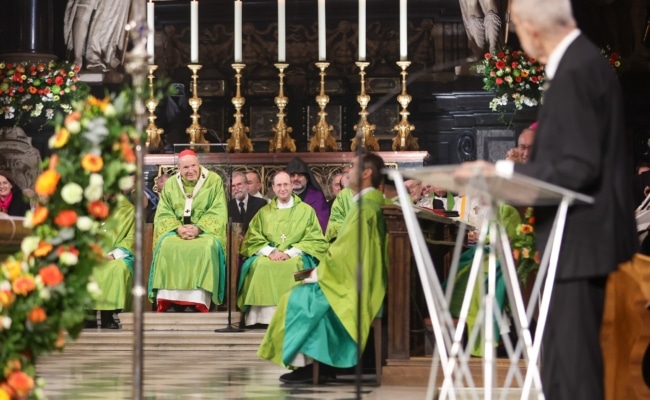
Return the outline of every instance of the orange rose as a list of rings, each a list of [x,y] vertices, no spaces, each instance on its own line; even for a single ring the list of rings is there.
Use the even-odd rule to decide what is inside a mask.
[[[44,257],[50,253],[53,249],[53,245],[48,242],[42,241],[39,244],[38,248],[32,253],[35,257]]]
[[[34,386],[34,379],[25,373],[21,371],[16,371],[7,376],[7,382],[10,387],[14,389],[19,396],[24,396],[28,394]]]
[[[13,292],[18,295],[26,295],[35,289],[35,283],[33,277],[30,275],[20,277],[13,282],[12,285]]]
[[[519,259],[520,253],[518,249],[513,249],[513,256],[515,260],[518,260]]]
[[[135,163],[135,154],[128,135],[126,133],[122,133],[120,140],[121,153],[124,160],[128,163]]]
[[[71,227],[76,223],[77,219],[77,213],[73,210],[62,210],[59,214],[54,220],[55,224],[61,227]]]
[[[81,162],[83,169],[89,172],[98,172],[102,169],[104,164],[103,160],[101,156],[89,153],[82,157]]]
[[[37,206],[32,215],[32,224],[33,226],[37,226],[44,222],[47,218],[49,214],[48,208],[38,205],[40,206]]]
[[[80,112],[75,110],[66,116],[64,123],[66,125],[75,121],[79,121],[81,118],[81,114]]]
[[[60,330],[56,342],[55,340],[54,346],[57,348],[62,348],[65,344],[66,341],[65,332],[64,330]]]
[[[40,269],[38,273],[42,280],[45,285],[49,286],[53,286],[57,285],[63,281],[64,277],[57,265],[51,264]]]
[[[59,161],[59,158],[57,154],[53,154],[50,158],[48,167],[50,170],[54,170],[58,165]]]
[[[52,144],[52,148],[58,149],[63,147],[68,143],[70,136],[70,131],[64,127],[62,127],[55,135]]]
[[[540,256],[538,251],[536,251],[533,258],[534,262],[538,264],[541,262]]]
[[[529,219],[528,223],[532,225],[535,223],[535,217],[533,216],[532,215]]]
[[[38,306],[36,307],[35,307],[28,313],[27,318],[30,321],[34,323],[39,323],[44,321],[47,317],[47,315],[45,311],[42,307]]]
[[[40,174],[36,181],[35,186],[35,191],[38,195],[43,196],[51,196],[55,191],[57,186],[60,179],[60,174],[53,169],[49,169]]]
[[[14,294],[10,291],[0,291],[0,306],[4,307],[5,308],[9,306],[14,302],[15,298]]]
[[[520,231],[522,234],[526,234],[531,233],[533,232],[533,228],[531,225],[525,224],[521,226]]]
[[[88,210],[90,214],[99,219],[104,219],[108,216],[109,208],[106,203],[100,200],[92,201],[88,206]]]

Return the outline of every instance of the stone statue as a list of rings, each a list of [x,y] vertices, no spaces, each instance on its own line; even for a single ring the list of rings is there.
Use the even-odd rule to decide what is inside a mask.
[[[115,69],[121,64],[126,45],[126,33],[125,29],[128,19],[131,0],[68,0],[64,20],[64,32],[67,49],[71,52],[74,63],[86,69],[100,70],[105,71]]]
[[[504,36],[503,32],[505,27],[501,10],[504,10],[506,6],[502,4],[505,0],[459,0],[463,21],[474,55],[478,58],[488,51],[492,52],[499,48],[504,42]]]

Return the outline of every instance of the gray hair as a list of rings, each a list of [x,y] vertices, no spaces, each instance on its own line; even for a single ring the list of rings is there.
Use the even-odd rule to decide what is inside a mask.
[[[231,180],[234,180],[235,177],[239,177],[243,179],[244,182],[247,182],[247,178],[245,174],[244,173],[239,171],[236,171],[232,173]]]
[[[512,0],[511,7],[513,14],[516,14],[519,19],[530,22],[536,26],[544,34],[550,36],[556,34],[557,28],[574,28],[576,24],[573,14],[570,0]]]

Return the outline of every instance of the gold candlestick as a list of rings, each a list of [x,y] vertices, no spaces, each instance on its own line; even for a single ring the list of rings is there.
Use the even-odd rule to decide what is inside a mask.
[[[279,71],[279,94],[275,97],[274,101],[279,110],[278,115],[277,113],[278,120],[274,128],[271,129],[275,132],[274,138],[270,140],[269,152],[282,152],[285,148],[291,152],[296,152],[295,141],[291,138],[292,128],[285,123],[285,119],[286,115],[284,110],[288,104],[289,100],[284,94],[283,88],[285,75],[284,70],[290,65],[286,63],[278,63],[274,65]]]
[[[326,62],[318,62],[315,64],[320,71],[320,92],[315,99],[320,108],[319,114],[319,121],[312,128],[314,134],[310,140],[309,151],[337,151],[338,147],[335,138],[330,134],[333,130],[333,126],[328,123],[326,119],[327,115],[325,108],[329,102],[329,98],[325,92],[325,70],[330,64]]]
[[[199,122],[200,116],[198,112],[203,100],[198,95],[198,86],[197,84],[198,72],[202,67],[202,65],[196,64],[189,64],[188,67],[192,72],[192,96],[188,101],[194,112],[192,116],[191,114],[192,123],[186,130],[186,132],[189,136],[189,143],[193,145],[196,144],[207,144],[209,143],[204,136],[207,131],[207,129],[201,126]],[[206,151],[210,148],[206,146],[201,146],[200,150]],[[196,147],[192,146],[190,147],[193,149]]]
[[[228,152],[253,152],[253,148],[251,140],[246,134],[249,130],[242,121],[243,114],[240,112],[245,102],[245,98],[241,94],[241,72],[245,67],[246,65],[242,63],[235,63],[231,66],[236,72],[235,76],[236,80],[236,94],[231,101],[236,110],[234,115],[235,119],[235,123],[228,129],[232,136],[227,140],[227,144],[226,148]]]
[[[406,92],[406,79],[407,73],[406,69],[410,66],[410,61],[397,61],[397,65],[402,69],[401,73],[402,79],[402,92],[397,96],[397,100],[403,109],[400,111],[401,119],[397,125],[392,129],[397,132],[397,133],[392,142],[392,148],[394,151],[419,150],[418,139],[412,136],[411,132],[416,128],[408,120],[409,111],[406,109],[413,98]]]
[[[357,97],[357,101],[361,107],[359,114],[361,118],[358,124],[355,124],[354,128],[355,132],[361,131],[361,148],[377,151],[379,150],[379,144],[374,134],[374,130],[376,129],[376,125],[370,124],[367,118],[367,107],[370,101],[370,96],[365,91],[365,68],[369,67],[369,62],[359,61],[355,63],[359,67],[360,83],[360,93]],[[359,134],[355,134],[351,144],[351,150],[355,151],[358,145],[357,140]]]
[[[157,69],[157,65],[149,65],[148,68],[149,72],[147,77],[149,84],[149,97],[145,103],[146,107],[149,112],[149,116],[147,118],[149,122],[145,130],[147,134],[146,145],[150,153],[158,153],[161,149],[161,140],[160,135],[162,135],[164,131],[162,128],[158,128],[155,123],[156,117],[154,113],[158,104],[154,95],[154,86],[153,82],[155,77],[154,73]]]

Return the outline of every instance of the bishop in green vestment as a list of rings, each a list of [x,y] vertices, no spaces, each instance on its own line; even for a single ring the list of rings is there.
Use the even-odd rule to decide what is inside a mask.
[[[241,255],[247,258],[243,265],[239,282],[237,302],[241,309],[246,311],[246,325],[263,324],[269,323],[281,296],[298,284],[294,278],[294,273],[301,270],[313,268],[326,252],[328,245],[322,233],[322,229],[314,209],[292,193],[290,175],[281,170],[274,176],[273,185],[276,196],[271,203],[261,208],[251,221],[241,248]]]
[[[165,311],[170,307],[186,307],[184,311],[194,311],[209,312],[210,303],[221,304],[224,298],[225,284],[225,259],[227,208],[222,179],[216,174],[200,166],[196,154],[190,150],[185,150],[179,154],[179,172],[164,184],[154,221],[154,250],[150,272],[148,297],[152,301],[156,298],[158,312]]]
[[[328,242],[333,242],[336,238],[338,234],[345,217],[352,206],[354,193],[351,189],[346,187],[340,191],[333,202],[325,235]]]
[[[125,196],[120,195],[117,202],[108,219],[103,225],[104,242],[106,247],[111,249],[106,256],[106,261],[94,267],[92,274],[93,278],[101,290],[101,294],[95,300],[94,310],[100,310],[102,328],[119,328],[113,318],[113,312],[120,310],[127,310],[131,308],[131,289],[133,285],[133,267],[134,259],[133,252],[135,231],[134,224],[134,207]],[[90,326],[96,327],[91,322]]]
[[[291,367],[303,366],[314,360],[334,367],[351,367],[357,363],[357,341],[364,349],[372,321],[379,313],[385,296],[387,280],[386,228],[381,207],[384,203],[383,194],[377,189],[382,179],[381,170],[384,166],[382,159],[374,154],[365,154],[353,163],[351,174],[351,187],[356,193],[353,204],[342,225],[336,240],[331,244],[327,253],[304,283],[283,296],[270,324],[258,352],[259,356],[282,366]],[[311,374],[307,366],[282,376],[280,380],[286,383],[302,383],[311,381]],[[361,301],[361,315],[357,315],[357,251],[361,247],[362,282]],[[358,320],[361,324],[361,337],[357,336]],[[357,177],[360,166],[362,170],[362,181]]]

